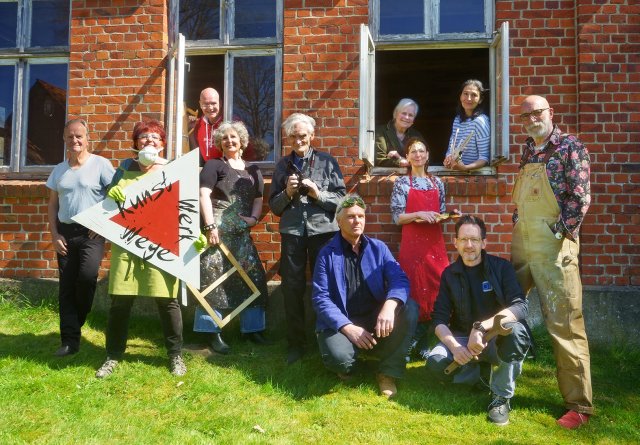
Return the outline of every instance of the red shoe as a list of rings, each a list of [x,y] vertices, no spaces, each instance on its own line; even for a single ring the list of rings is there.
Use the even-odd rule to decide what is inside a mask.
[[[562,427],[566,429],[576,429],[583,425],[587,424],[589,420],[590,415],[583,413],[579,413],[573,410],[569,410],[559,419],[555,422]]]

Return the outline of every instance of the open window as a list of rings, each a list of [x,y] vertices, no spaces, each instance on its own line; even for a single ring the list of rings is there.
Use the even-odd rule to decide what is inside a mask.
[[[199,95],[204,88],[213,87],[220,93],[221,111],[225,120],[240,120],[246,125],[250,135],[250,145],[242,156],[247,160],[272,165],[277,159],[276,147],[280,147],[280,130],[282,71],[282,0],[179,0],[179,31],[185,35],[186,41],[184,65],[189,68],[185,71],[183,90],[184,98],[184,113],[192,118],[200,116]],[[185,137],[190,128],[184,127]]]
[[[395,169],[374,167],[375,142],[373,135],[376,127],[386,124],[392,119],[393,110],[401,98],[412,98],[420,106],[414,126],[424,136],[431,149],[430,172],[442,174],[470,174],[444,169],[443,162],[448,146],[458,101],[458,91],[464,81],[471,78],[480,80],[489,91],[482,105],[491,122],[491,165],[470,172],[473,174],[495,174],[495,165],[508,157],[508,84],[508,30],[506,22],[490,39],[485,38],[466,42],[436,43],[429,41],[421,42],[375,41],[369,37],[367,27],[361,29],[360,118],[360,146],[361,158],[371,167],[370,172],[374,174],[388,174]]]

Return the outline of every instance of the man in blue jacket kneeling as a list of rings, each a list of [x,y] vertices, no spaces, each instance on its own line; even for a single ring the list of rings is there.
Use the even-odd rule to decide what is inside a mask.
[[[358,195],[348,195],[337,205],[336,218],[340,231],[322,249],[317,258],[313,279],[312,303],[317,315],[316,332],[322,359],[326,367],[343,379],[347,379],[353,370],[358,354],[361,350],[370,351],[379,361],[377,380],[382,395],[391,399],[397,392],[395,379],[402,378],[406,365],[405,358],[417,320],[417,305],[409,296],[409,281],[384,242],[364,236],[366,204]]]

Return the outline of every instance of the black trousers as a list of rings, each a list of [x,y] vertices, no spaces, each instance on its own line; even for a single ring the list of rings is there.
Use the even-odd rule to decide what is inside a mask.
[[[281,234],[281,254],[279,271],[282,280],[281,289],[283,294],[287,327],[287,340],[289,348],[305,348],[307,344],[306,339],[305,316],[306,268],[308,261],[312,274],[316,259],[321,248],[334,236],[335,232],[328,233],[311,236],[298,236],[287,234]]]
[[[123,357],[126,347],[131,309],[136,296],[120,295],[111,295],[112,303],[109,312],[106,335],[106,346],[107,356],[112,359],[119,360]],[[158,297],[154,299],[156,303],[161,322],[165,342],[165,346],[170,357],[181,354],[183,339],[182,335],[183,329],[182,316],[180,306],[177,299],[173,298]]]
[[[59,274],[59,308],[61,343],[70,347],[76,351],[79,347],[81,330],[92,307],[97,283],[98,272],[104,252],[104,240],[101,236],[90,240],[87,229],[79,224],[66,224],[58,223],[58,232],[65,237],[67,245],[67,256],[57,255]]]

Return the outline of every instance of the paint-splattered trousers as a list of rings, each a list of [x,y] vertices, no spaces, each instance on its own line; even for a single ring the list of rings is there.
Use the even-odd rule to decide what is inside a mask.
[[[557,366],[557,379],[566,408],[588,414],[593,412],[589,349],[582,310],[582,287],[578,264],[579,242],[564,238],[560,240],[556,239],[550,227],[558,220],[560,209],[547,178],[544,163],[525,165],[518,176],[514,190],[514,200],[518,207],[518,221],[514,227],[512,242],[512,262],[525,295],[534,286],[538,289],[542,312],[547,329],[551,337]]]

